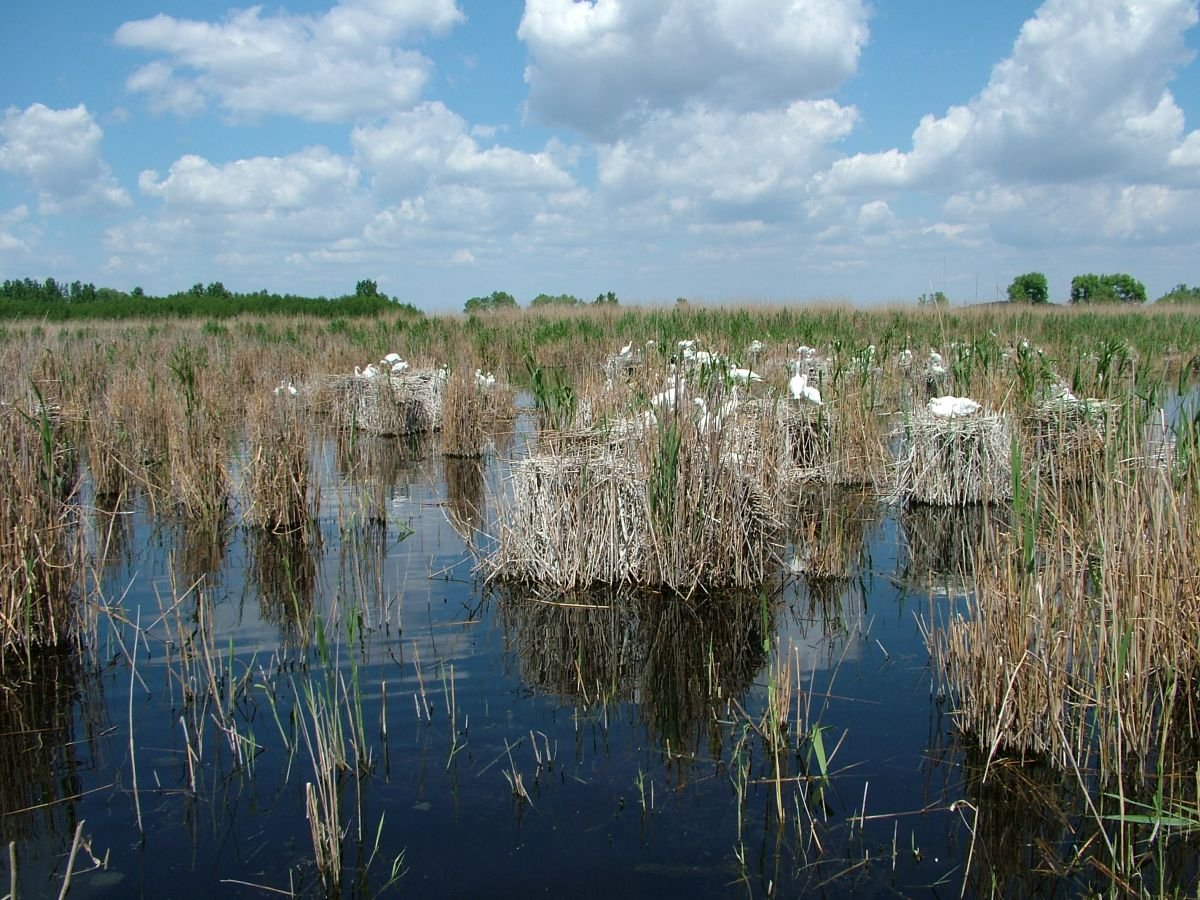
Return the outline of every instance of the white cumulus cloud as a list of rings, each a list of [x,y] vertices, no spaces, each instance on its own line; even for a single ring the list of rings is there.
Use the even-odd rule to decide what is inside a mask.
[[[988,84],[968,104],[951,107],[943,116],[926,115],[913,133],[912,148],[854,155],[833,165],[825,189],[835,192],[959,186],[996,179],[1026,183],[1067,183],[1114,177],[1138,182],[1159,178],[1169,158],[1181,165],[1190,161],[1190,151],[1179,149],[1185,117],[1167,86],[1177,69],[1192,59],[1183,34],[1198,21],[1195,0],[1049,0],[1024,24],[1009,56],[994,67]]]
[[[114,37],[119,45],[163,55],[135,71],[126,82],[127,89],[145,95],[153,109],[192,115],[214,102],[227,114],[241,119],[280,114],[318,122],[350,121],[412,106],[418,99],[433,64],[422,54],[395,45],[425,33],[442,34],[464,19],[454,0],[343,0],[322,16],[278,14],[264,15],[261,5],[232,11],[219,23],[181,19],[162,14],[121,24]]]
[[[152,170],[141,172],[138,185],[144,194],[162,199],[170,206],[190,209],[276,211],[300,210],[337,201],[354,190],[359,182],[359,171],[350,161],[323,148],[310,148],[286,157],[255,157],[218,165],[196,155],[185,155],[172,164],[165,177]]]
[[[570,127],[586,135],[611,140],[655,110],[678,111],[692,103],[748,111],[784,106],[794,100],[822,98],[854,74],[868,32],[865,0],[684,0],[527,0],[518,34],[530,51],[525,77],[529,85],[528,111],[537,120]]]
[[[104,212],[128,206],[131,202],[127,193],[116,181],[101,154],[102,130],[84,105],[58,111],[36,103],[23,110],[10,107],[0,119],[0,171],[16,177],[37,192],[39,211],[47,214]]]
[[[374,173],[374,184],[382,195],[407,197],[422,192],[428,185],[467,185],[490,191],[562,191],[573,187],[572,176],[558,164],[554,150],[529,153],[501,146],[482,147],[471,133],[467,122],[439,101],[422,103],[412,111],[395,114],[381,124],[355,128],[351,136],[356,156],[364,167]]]

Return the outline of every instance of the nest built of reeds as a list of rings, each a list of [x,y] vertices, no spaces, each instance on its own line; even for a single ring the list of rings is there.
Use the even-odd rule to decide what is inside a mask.
[[[334,423],[339,427],[382,436],[404,435],[436,430],[441,428],[446,379],[440,371],[423,369],[369,378],[353,375],[332,377],[327,384],[332,393]]]
[[[501,516],[497,550],[484,564],[491,578],[521,581],[561,590],[584,588],[599,584],[668,588],[688,594],[696,588],[746,587],[764,583],[777,561],[778,504],[754,477],[733,467],[720,453],[715,439],[698,441],[694,432],[669,429],[653,432],[631,452],[615,452],[609,448],[570,453],[543,453],[513,463],[509,500]]]
[[[1010,426],[1005,416],[980,412],[970,416],[942,417],[920,409],[910,415],[899,434],[900,450],[894,469],[893,501],[952,506],[1003,501],[1012,498],[1012,454]]]

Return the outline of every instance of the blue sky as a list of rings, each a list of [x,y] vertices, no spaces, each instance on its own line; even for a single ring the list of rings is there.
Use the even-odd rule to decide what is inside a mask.
[[[0,27],[11,39],[0,61],[0,278],[54,277],[161,294],[216,279],[234,289],[337,295],[370,277],[387,293],[431,311],[458,310],[467,297],[506,289],[524,303],[541,291],[590,297],[612,289],[626,302],[668,302],[679,296],[711,302],[845,300],[868,306],[944,289],[956,303],[992,298],[1022,271],[1044,271],[1058,299],[1078,272],[1130,272],[1156,297],[1178,282],[1200,283],[1200,82],[1195,0],[1060,0],[967,4],[945,0],[915,4],[835,0],[306,0],[253,7],[192,0],[124,0],[118,3],[15,0],[0,7]]]

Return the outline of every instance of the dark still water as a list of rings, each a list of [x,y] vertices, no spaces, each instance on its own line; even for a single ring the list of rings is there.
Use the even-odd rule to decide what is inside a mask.
[[[925,896],[1062,894],[1073,889],[1039,860],[1071,837],[1061,801],[1072,785],[1031,766],[996,765],[980,785],[981,758],[959,746],[938,701],[920,628],[965,590],[962,559],[991,521],[976,512],[902,515],[858,493],[817,487],[796,507],[779,581],[761,594],[694,599],[594,594],[552,604],[512,589],[485,590],[472,573],[504,485],[504,463],[443,460],[431,446],[375,439],[348,451],[317,446],[323,483],[319,533],[306,541],[258,534],[240,525],[237,509],[221,527],[204,529],[159,517],[144,503],[88,516],[96,560],[95,632],[83,656],[43,657],[5,692],[0,740],[3,780],[3,878],[23,897],[58,896],[75,845],[70,897],[478,896]],[[328,836],[324,875],[313,822]]]

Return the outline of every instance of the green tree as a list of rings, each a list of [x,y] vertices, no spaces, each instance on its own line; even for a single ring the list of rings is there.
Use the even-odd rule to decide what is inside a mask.
[[[1175,304],[1188,303],[1200,303],[1200,286],[1190,287],[1184,283],[1180,283],[1165,294],[1157,299],[1157,303]]]
[[[367,297],[372,298],[380,296],[377,284],[374,280],[366,279],[362,279],[356,283],[354,296],[359,297]]]
[[[593,305],[618,305],[619,302],[616,294],[612,290],[604,293],[599,294],[593,302]]]
[[[550,295],[541,293],[532,300],[530,305],[531,307],[550,306],[573,306],[581,303],[580,299],[570,294]]]
[[[1070,299],[1070,303],[1144,303],[1146,299],[1146,292],[1143,284],[1129,275],[1122,273],[1106,275],[1097,275],[1089,273],[1072,278]]]
[[[465,312],[469,314],[476,314],[486,312],[492,312],[503,309],[517,309],[519,304],[511,294],[501,291],[494,291],[491,295],[484,297],[473,297],[467,300],[464,307]]]
[[[943,292],[939,290],[931,294],[923,294],[918,297],[918,305],[924,306],[928,305],[937,306],[943,306],[948,305],[949,301],[947,295]]]
[[[1016,277],[1008,287],[1007,294],[1009,301],[1039,304],[1049,302],[1047,277],[1042,272],[1029,272]]]

